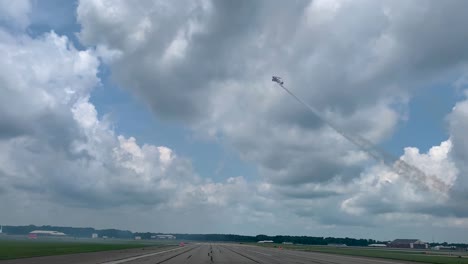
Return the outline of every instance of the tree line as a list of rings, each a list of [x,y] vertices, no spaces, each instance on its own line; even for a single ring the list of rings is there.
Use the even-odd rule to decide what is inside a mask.
[[[370,244],[384,244],[389,241],[380,241],[372,239],[358,239],[346,237],[345,238],[325,237],[301,236],[292,236],[278,235],[274,236],[262,235],[251,236],[231,234],[186,234],[170,233],[178,238],[178,240],[199,241],[226,242],[253,243],[265,240],[270,240],[276,243],[280,243],[287,242],[296,244],[315,245],[344,244],[348,246],[367,246]],[[71,237],[84,238],[90,238],[93,233],[98,234],[99,238],[105,236],[109,238],[128,239],[133,239],[136,235],[144,239],[151,239],[152,236],[158,235],[164,233],[140,232],[132,232],[128,230],[110,229],[106,229],[98,230],[90,227],[84,228],[75,227],[43,226],[27,225],[29,226],[3,226],[3,232],[7,234],[16,235],[26,235],[32,231],[37,230],[46,230],[62,232]],[[431,246],[440,245],[448,246],[467,247],[467,244],[455,243],[457,244],[444,242],[445,243],[431,243]]]

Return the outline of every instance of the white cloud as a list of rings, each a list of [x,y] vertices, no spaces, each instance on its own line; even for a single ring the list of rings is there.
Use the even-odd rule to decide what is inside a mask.
[[[467,101],[459,102],[448,117],[449,139],[423,153],[412,147],[406,148],[402,158],[452,187],[448,193],[434,192],[371,161],[369,157],[300,106],[270,82],[271,74],[283,75],[287,86],[344,130],[364,136],[377,144],[391,137],[401,121],[410,122],[407,105],[418,87],[430,86],[434,79],[462,74],[468,55],[465,48],[467,43],[465,4],[460,2],[417,1],[318,1],[289,3],[278,1],[140,1],[136,2],[84,0],[78,4],[77,18],[82,27],[78,37],[88,50],[76,50],[66,37],[51,32],[37,38],[0,31],[0,93],[0,195],[12,202],[18,197],[22,206],[40,204],[61,212],[67,211],[62,204],[71,205],[85,215],[93,215],[95,206],[115,217],[115,206],[135,214],[146,227],[158,213],[157,225],[182,230],[189,223],[199,225],[199,231],[294,232],[322,232],[322,226],[345,233],[347,224],[367,230],[383,225],[398,229],[397,219],[401,219],[402,226],[433,222],[441,227],[452,223],[459,227],[466,226],[466,176],[468,113]],[[176,155],[177,151],[167,147],[140,143],[135,137],[118,135],[107,120],[100,117],[90,99],[93,88],[101,84],[98,77],[99,58],[111,68],[114,80],[146,102],[158,117],[178,120],[191,127],[194,133],[216,140],[235,150],[243,160],[255,165],[260,175],[252,180],[235,176],[223,182],[215,182],[195,172],[189,159]],[[19,5],[0,14],[13,17],[21,29],[28,25],[28,5]],[[466,79],[460,78],[456,85],[463,90]],[[110,218],[99,216],[97,221],[105,224]],[[15,213],[17,218],[25,218],[25,214]]]
[[[18,29],[22,30],[28,26],[30,22],[29,16],[32,8],[30,0],[0,0],[0,23],[4,23],[10,26],[14,29]]]
[[[466,194],[466,190],[468,183],[468,168],[467,164],[468,156],[468,135],[466,132],[468,128],[468,101],[466,98],[468,98],[468,93],[465,89],[465,100],[461,101],[456,104],[447,118],[449,125],[449,129],[453,146],[453,150],[452,157],[456,165],[460,172],[458,177],[454,185],[454,189],[458,192],[458,199],[462,201],[467,201],[468,197]]]
[[[241,158],[257,166],[261,182],[258,187],[262,196],[282,200],[278,203],[299,215],[310,216],[312,212],[321,212],[314,219],[320,223],[359,224],[375,224],[379,214],[408,214],[417,205],[426,210],[453,202],[453,193],[431,193],[425,187],[370,161],[369,157],[300,106],[269,81],[271,74],[278,74],[284,77],[287,86],[344,130],[364,136],[377,144],[391,137],[400,121],[410,122],[407,106],[416,88],[428,86],[447,73],[454,75],[461,74],[468,57],[463,46],[467,44],[467,34],[462,25],[467,22],[462,3],[383,1],[318,1],[291,3],[276,1],[231,3],[214,1],[206,8],[205,2],[198,1],[186,6],[182,0],[161,7],[158,2],[143,2],[131,7],[121,2],[114,3],[112,10],[101,1],[81,1],[78,10],[78,20],[83,26],[81,37],[85,44],[119,51],[120,56],[109,63],[119,84],[132,91],[149,105],[157,116],[179,120],[191,126],[195,133],[211,137],[237,150]],[[461,146],[455,139],[457,133],[451,132],[451,139],[423,154],[415,148],[405,149],[404,159],[451,186],[460,181],[458,162],[450,157]],[[143,18],[147,24],[143,40],[130,44],[129,37],[140,30]],[[364,213],[358,220],[350,221],[348,213],[352,215]],[[310,202],[310,209],[299,209],[304,201]],[[119,10],[121,17],[113,18],[114,9]],[[329,207],[341,207],[337,211],[325,212]],[[187,30],[194,22],[199,30]],[[450,127],[461,126],[457,120]],[[170,14],[174,19],[167,22]]]
[[[319,27],[326,23],[333,21],[336,15],[342,4],[342,1],[336,0],[328,0],[330,1],[322,0],[314,0],[316,1],[311,1],[306,11],[306,15],[307,21],[310,26],[315,26]]]
[[[24,35],[13,36],[3,32],[0,50],[3,59],[0,63],[1,96],[0,135],[0,179],[2,200],[13,201],[16,196],[19,200],[15,205],[28,207],[34,204],[57,209],[60,214],[66,211],[63,206],[70,206],[79,210],[109,210],[126,207],[172,211],[176,215],[190,208],[229,206],[232,202],[252,188],[240,177],[216,183],[198,176],[191,165],[190,160],[178,156],[169,147],[146,144],[139,144],[135,138],[117,135],[105,118],[99,118],[96,108],[90,101],[91,91],[101,83],[97,76],[99,61],[92,49],[82,51],[75,49],[66,37],[51,32],[34,39]],[[16,217],[23,218],[25,214],[15,212]],[[8,203],[2,208],[9,209]]]
[[[188,7],[183,7],[183,1],[162,7],[155,3],[144,2],[135,7],[129,7],[122,3],[115,3],[111,10],[101,1],[82,1],[78,9],[78,19],[83,26],[82,39],[86,44],[104,46],[110,50],[118,49],[123,55],[110,63],[121,86],[130,88],[150,104],[156,114],[166,117],[192,121],[198,132],[213,135],[220,135],[237,149],[241,156],[256,163],[270,175],[280,174],[274,177],[299,182],[314,174],[322,180],[337,177],[356,177],[356,164],[351,165],[352,174],[344,175],[346,162],[333,160],[336,156],[356,150],[349,143],[329,131],[322,129],[320,120],[314,119],[279,90],[266,87],[272,70],[278,69],[300,94],[322,111],[336,120],[346,129],[364,135],[377,142],[390,136],[399,119],[400,113],[391,106],[396,103],[404,102],[405,94],[396,90],[396,96],[387,97],[390,84],[375,84],[376,73],[364,81],[348,72],[356,60],[366,69],[374,66],[361,58],[365,50],[360,50],[356,56],[346,55],[351,58],[351,65],[340,66],[343,58],[329,52],[327,41],[337,44],[344,40],[324,35],[324,40],[314,44],[314,32],[301,22],[306,13],[294,14],[286,12],[291,8],[275,3],[270,5],[245,3],[235,6],[221,2],[205,8],[202,2],[196,2]],[[288,16],[279,18],[284,22],[279,28],[297,27],[297,36],[290,36],[291,32],[285,32],[281,39],[289,39],[288,43],[261,40],[275,37],[276,31],[271,25],[270,9],[282,9]],[[125,46],[126,36],[139,28],[141,21],[134,19],[150,17],[147,35],[152,40],[137,48]],[[351,4],[347,2],[339,2],[327,7],[315,1],[310,5],[327,9],[334,14],[330,22],[347,16],[340,6]],[[364,37],[365,42],[374,43],[380,32],[371,28],[351,37],[355,42]],[[179,10],[173,22],[167,24],[165,16],[153,16],[149,14],[165,11],[169,15],[173,9]],[[328,63],[329,69],[335,76],[326,73],[311,77],[309,73],[320,72],[327,67],[324,62]],[[351,85],[348,90],[359,95],[349,96],[340,92],[344,85]],[[194,20],[200,29],[185,34]],[[129,19],[113,18],[114,10],[126,10],[118,13]],[[119,28],[118,36],[109,31],[108,27]],[[292,66],[287,71],[276,65]],[[286,46],[291,46],[294,50],[282,51]],[[315,160],[319,160],[316,166],[308,166]],[[301,71],[296,70],[294,65],[302,65]],[[294,159],[289,169],[283,167]],[[356,107],[361,101],[367,101],[363,106]],[[244,23],[250,23],[248,28],[240,27]],[[265,140],[259,140],[257,135],[263,135]],[[336,47],[344,52],[347,47]],[[362,14],[362,19],[366,19],[368,14]],[[334,26],[343,26],[335,21]],[[294,63],[289,58],[299,59]],[[359,96],[369,92],[369,96]],[[356,29],[361,25],[353,24]],[[386,19],[382,13],[381,20]]]
[[[388,167],[380,166],[376,166],[363,174],[358,180],[353,183],[353,194],[341,204],[341,208],[345,211],[352,214],[363,214],[367,213],[374,214],[397,213],[401,212],[412,213],[422,212],[434,206],[449,204],[453,202],[450,197],[450,193],[442,193],[435,189],[429,189],[421,188],[422,184],[412,183],[405,181],[404,175],[399,175],[392,171]],[[437,177],[451,188],[454,184],[458,175],[458,170],[454,163],[449,156],[452,149],[452,144],[449,139],[438,146],[433,147],[426,153],[419,153],[418,148],[406,148],[405,153],[401,158],[411,164],[415,165],[431,177]]]

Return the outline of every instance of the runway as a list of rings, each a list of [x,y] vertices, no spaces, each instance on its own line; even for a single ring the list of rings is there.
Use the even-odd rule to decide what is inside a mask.
[[[348,256],[309,252],[286,250],[275,248],[266,248],[257,246],[243,245],[237,244],[205,243],[203,244],[190,244],[183,247],[142,251],[140,254],[116,255],[113,259],[112,252],[102,252],[90,253],[95,257],[91,259],[89,254],[78,254],[14,260],[4,262],[0,261],[3,264],[28,264],[33,263],[37,264],[48,263],[84,263],[119,264],[123,263],[130,264],[196,264],[230,263],[249,264],[261,263],[270,264],[303,264],[307,263],[322,264],[383,264],[410,263],[406,262],[372,258]],[[100,253],[106,256],[106,260],[99,256]]]
[[[108,262],[104,264],[132,263],[139,264],[156,264],[160,263],[171,264],[192,263],[196,264],[201,263],[207,264],[216,263],[229,263],[252,264],[256,263],[283,264],[287,264],[291,263],[298,264],[307,263],[340,264],[383,264],[410,263],[406,262],[350,256],[335,255],[320,253],[285,250],[274,248],[265,248],[261,247],[235,244],[196,244],[180,249],[144,257]]]

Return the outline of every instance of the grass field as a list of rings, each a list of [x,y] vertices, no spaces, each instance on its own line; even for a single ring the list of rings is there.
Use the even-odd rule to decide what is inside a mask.
[[[261,244],[261,246],[273,247],[276,246],[281,246],[286,249],[320,252],[324,253],[339,254],[357,256],[372,257],[389,259],[410,261],[426,263],[443,264],[468,264],[468,258],[458,258],[458,256],[437,256],[420,251],[413,251],[415,252],[407,251],[377,249],[371,249],[347,247],[340,248],[325,246],[313,246],[291,245],[287,245]]]
[[[126,242],[128,243],[98,243],[76,242],[49,241],[45,242],[41,241],[13,240],[0,240],[0,260],[30,257],[57,255],[76,253],[93,252],[110,250],[114,250],[134,248],[139,248],[151,246],[147,244]],[[157,245],[150,245],[152,246],[165,246],[161,244]]]

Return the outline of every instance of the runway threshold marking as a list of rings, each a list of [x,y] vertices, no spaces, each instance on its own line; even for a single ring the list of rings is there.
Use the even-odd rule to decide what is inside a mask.
[[[158,252],[141,255],[136,256],[122,259],[118,260],[101,263],[102,264],[118,264],[123,263],[134,260],[146,257],[157,255],[161,254],[178,250],[182,249],[182,247],[173,249],[169,250],[161,251]]]

